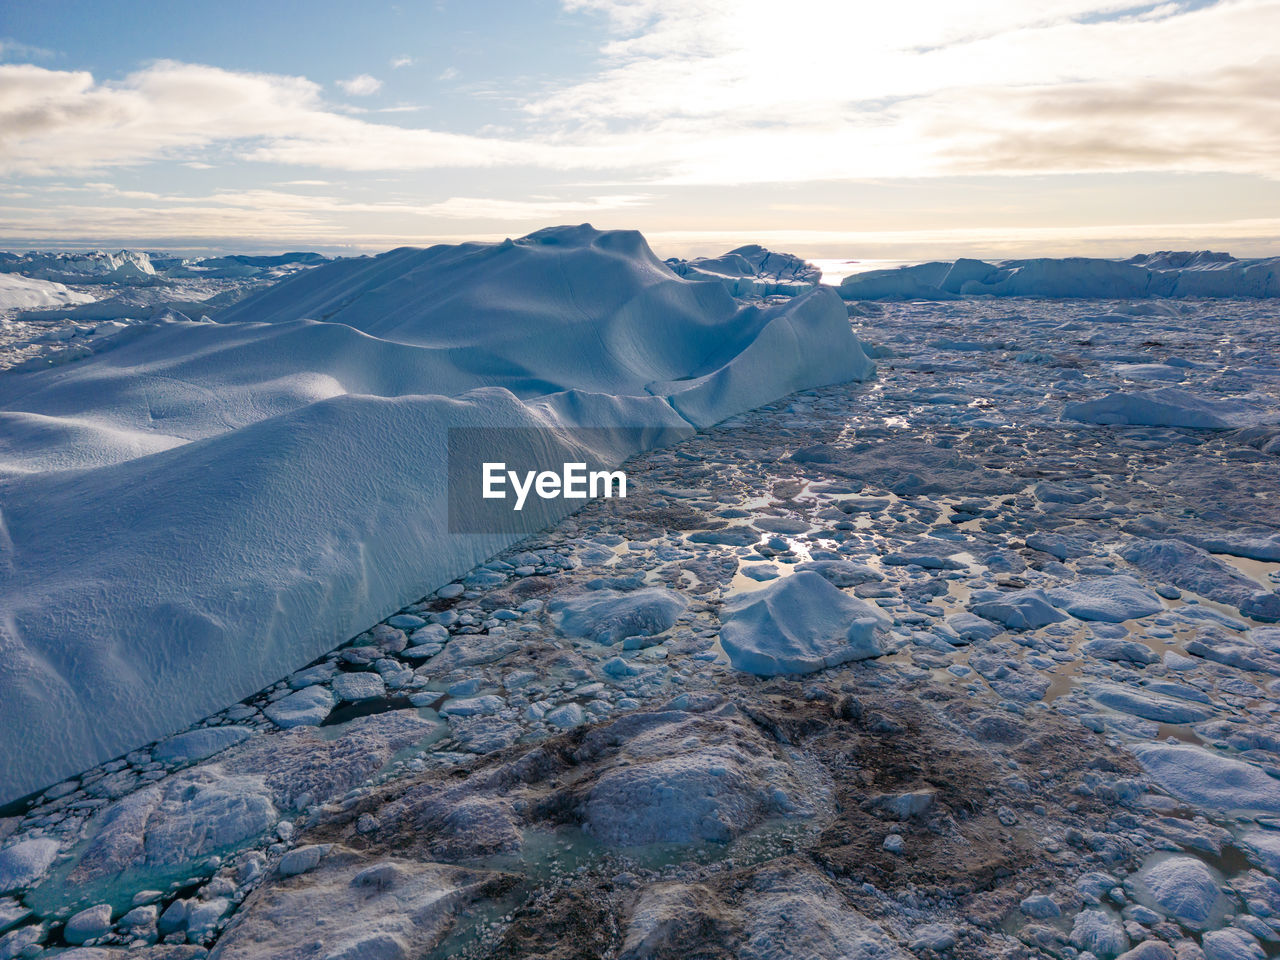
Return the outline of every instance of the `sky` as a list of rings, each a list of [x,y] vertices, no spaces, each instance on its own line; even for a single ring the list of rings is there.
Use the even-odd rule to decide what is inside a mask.
[[[788,0],[422,0],[397,4],[227,0],[206,4],[6,0],[0,6],[0,247],[361,252],[458,240],[515,237],[558,222],[642,230],[661,255],[713,254],[750,241],[812,257],[882,259],[1079,254],[1117,257],[1158,249],[1218,249],[1244,256],[1280,255],[1280,0],[1190,0],[1136,5],[1130,0]]]

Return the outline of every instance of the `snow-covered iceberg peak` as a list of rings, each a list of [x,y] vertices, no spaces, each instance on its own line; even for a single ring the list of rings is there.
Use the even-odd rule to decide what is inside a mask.
[[[94,301],[92,296],[71,290],[61,283],[31,278],[18,274],[0,274],[0,311],[28,310],[46,308],[63,308]]]
[[[775,295],[793,296],[811,289],[821,281],[822,269],[795,255],[771,251],[757,243],[740,247],[714,258],[701,257],[688,260],[673,258],[666,261],[667,265],[680,276],[690,279],[718,281],[736,297],[761,297]]]
[[[448,430],[452,427],[519,428],[540,451],[567,448],[608,464],[799,389],[868,377],[875,371],[850,328],[843,303],[825,287],[773,306],[739,305],[721,285],[679,279],[634,232],[601,232],[587,226],[550,228],[516,241],[409,249],[324,264],[253,295],[212,322],[161,323],[113,349],[68,366],[0,376],[0,697],[0,754],[7,758],[0,803],[167,734],[262,688],[521,537],[521,533],[451,534],[447,522]],[[536,518],[546,524],[567,511],[566,501],[548,501]]]

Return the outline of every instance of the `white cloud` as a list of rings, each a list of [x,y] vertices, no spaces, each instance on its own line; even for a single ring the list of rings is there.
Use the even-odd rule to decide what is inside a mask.
[[[302,77],[235,72],[207,66],[161,61],[114,83],[99,83],[86,71],[55,71],[28,64],[0,65],[0,173],[36,175],[93,170],[165,159],[206,164],[227,157],[328,167],[340,170],[386,170],[523,163],[565,166],[560,149],[515,141],[373,123],[337,112],[325,105],[319,85]]]
[[[1280,0],[1222,0],[1205,8],[1174,2],[1135,12],[1132,0],[972,0],[906,0],[877,4],[792,0],[783,12],[768,0],[567,0],[568,9],[604,14],[614,33],[598,74],[526,104],[530,115],[570,135],[594,128],[602,139],[631,138],[640,157],[663,169],[660,182],[725,183],[948,174],[958,172],[1033,173],[1068,170],[1225,170],[1273,175],[1280,171],[1275,36],[1280,34]],[[1136,103],[1153,96],[1148,114],[1092,109],[1088,101]],[[1055,156],[1051,139],[1059,134],[1068,149]],[[1035,146],[1017,143],[1019,135],[1037,134]]]
[[[411,66],[416,62],[412,56],[406,55],[402,55],[393,58],[389,62],[390,67],[394,69],[399,69]]]
[[[45,48],[29,45],[9,37],[0,37],[0,59],[21,59],[25,60],[42,59],[48,59],[55,56],[55,52]]]
[[[359,74],[349,79],[338,81],[338,86],[342,88],[347,94],[355,96],[367,96],[376,93],[382,86],[382,81],[368,74]]]
[[[1029,87],[1013,91],[976,90],[967,95],[970,107],[990,112],[992,120],[982,128],[959,128],[955,123],[954,97],[939,96],[923,129],[950,145],[949,164],[959,172],[1016,172],[1071,173],[1079,171],[1130,171],[1170,169],[1188,172],[1236,172],[1280,176],[1280,55],[1237,66],[1230,66],[1207,73],[1146,79]]]
[[[1135,171],[1228,172],[1280,176],[1280,59],[1272,39],[1280,34],[1280,0],[1223,0],[1203,8],[1176,2],[1135,10],[1131,0],[972,0],[908,0],[879,4],[792,0],[783,11],[769,0],[563,0],[572,13],[604,17],[610,35],[595,74],[544,93],[516,92],[524,119],[488,134],[376,122],[377,113],[326,103],[321,87],[310,79],[161,61],[115,82],[100,82],[87,72],[49,70],[30,64],[0,65],[0,173],[41,175],[80,172],[158,160],[211,165],[238,159],[354,172],[510,166],[589,172],[636,192],[656,184],[730,184],[940,176]],[[369,95],[381,84],[363,74],[341,83],[351,95]],[[412,104],[387,107],[404,117]]]
[[[438,76],[438,80],[443,81],[449,81],[455,79],[459,76],[459,71],[457,68],[450,66],[443,70]]]
[[[498,240],[536,226],[455,232],[440,228],[440,220],[565,221],[609,211],[637,208],[650,198],[636,195],[607,195],[579,201],[551,199],[516,201],[455,197],[431,204],[409,200],[353,201],[334,196],[265,189],[219,192],[198,197],[116,189],[111,183],[96,183],[50,188],[42,198],[27,205],[9,204],[0,214],[0,235],[19,245],[106,245],[271,247],[384,249],[406,243],[420,245],[469,239]],[[1126,255],[1155,248],[1186,248],[1190,243],[1230,248],[1241,256],[1274,253],[1274,238],[1280,234],[1280,219],[1274,217],[1232,220],[1063,226],[988,225],[951,228],[838,230],[789,229],[743,230],[649,230],[645,235],[662,256],[717,253],[750,241],[812,257],[841,256],[916,258],[947,255],[1004,256],[1029,255]],[[56,193],[99,194],[91,203],[78,196],[56,201]]]
[[[440,221],[487,220],[530,223],[528,228],[644,205],[650,198],[643,195],[601,195],[578,200],[551,198],[520,200],[456,197],[430,203],[411,198],[364,201],[335,195],[265,188],[219,191],[201,196],[122,189],[106,181],[91,181],[76,185],[46,185],[39,205],[10,206],[0,213],[0,234],[7,242],[101,244],[121,242],[166,245],[231,241],[270,241],[307,246],[356,243],[371,246],[454,241],[464,237],[431,228]],[[320,181],[287,182],[281,186],[334,186]]]
[[[644,205],[652,199],[647,195],[607,195],[588,198],[580,201],[552,199],[507,200],[490,198],[454,197],[422,208],[421,213],[453,219],[487,219],[513,221],[537,221],[550,222],[567,217],[574,217]]]
[[[1280,232],[1280,218],[1253,218],[1218,222],[1181,222],[1150,224],[1097,224],[1082,226],[990,226],[916,229],[912,230],[767,230],[751,232],[762,242],[796,245],[832,244],[848,249],[871,244],[918,243],[924,241],[1003,244],[1042,241],[1083,241],[1137,238],[1165,240],[1198,234],[1229,238],[1252,238],[1271,237]],[[700,242],[721,245],[743,235],[742,231],[709,230],[705,231],[657,231],[652,236],[670,242]]]
[[[1280,26],[1280,5],[1274,0],[1223,0],[1213,6],[1155,20],[1113,17],[1133,5],[1132,0],[969,0],[899,0],[893,4],[831,3],[824,0],[792,0],[783,16],[771,0],[564,0],[568,8],[604,11],[615,25],[616,38],[603,49],[608,63],[598,76],[566,88],[531,106],[535,112],[563,115],[568,111],[602,117],[709,116],[731,113],[760,120],[787,121],[874,109],[876,101],[974,87],[1173,77],[1245,63],[1276,53],[1270,28]]]

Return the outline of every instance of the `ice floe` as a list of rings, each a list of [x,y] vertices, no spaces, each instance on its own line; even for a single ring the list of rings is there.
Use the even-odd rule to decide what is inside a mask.
[[[875,606],[841,592],[826,578],[813,571],[801,571],[759,590],[739,596],[727,605],[719,642],[735,668],[764,676],[808,673],[844,662],[880,656],[884,652],[878,633],[888,620]]]
[[[1212,399],[1182,388],[1165,387],[1153,390],[1132,392],[1117,392],[1097,399],[1069,403],[1064,406],[1062,418],[1106,425],[1166,426],[1199,429],[1221,430],[1280,422],[1280,409],[1266,407],[1247,400],[1231,398]]]
[[[1256,812],[1280,814],[1280,782],[1254,765],[1189,744],[1146,743],[1133,745],[1132,749],[1139,761],[1161,786],[1177,797],[1207,810]]]

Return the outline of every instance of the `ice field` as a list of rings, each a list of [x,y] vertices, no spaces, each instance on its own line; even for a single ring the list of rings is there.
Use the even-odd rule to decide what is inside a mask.
[[[664,266],[635,235],[560,228],[505,245],[465,245],[300,267],[200,320],[170,313],[69,324],[11,308],[9,351],[23,362],[0,375],[0,697],[8,806],[0,813],[0,960],[88,944],[76,957],[808,957],[1213,960],[1275,956],[1280,947],[1280,319],[1273,262],[1165,254],[1125,261],[1028,261],[854,273],[835,292],[803,261],[755,248]],[[533,536],[458,538],[440,527],[440,428],[453,417],[549,429],[645,424],[651,442],[601,452],[628,469],[629,496],[551,513]]]

